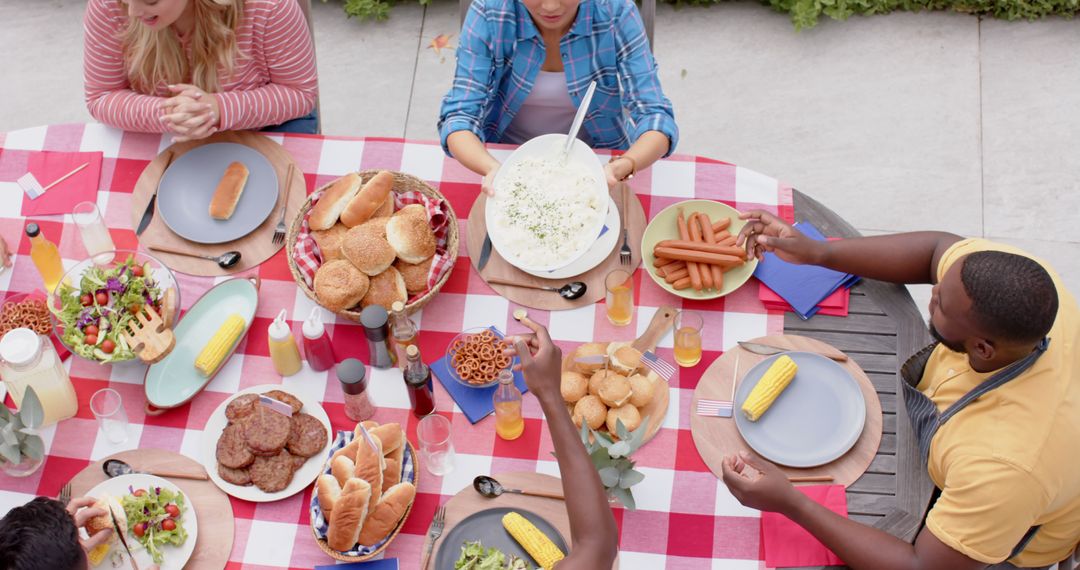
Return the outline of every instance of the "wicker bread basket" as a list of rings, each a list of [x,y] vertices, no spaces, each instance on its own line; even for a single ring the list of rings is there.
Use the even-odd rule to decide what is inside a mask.
[[[456,215],[448,201],[439,191],[413,175],[395,171],[391,171],[394,177],[393,191],[397,193],[416,191],[430,197],[442,200],[446,203],[448,219],[446,246],[447,255],[451,261],[451,267],[445,271],[439,281],[420,297],[406,305],[406,312],[411,315],[428,303],[438,292],[448,279],[452,271],[452,265],[456,262],[459,242],[459,227]],[[290,225],[287,237],[287,258],[290,271],[297,285],[309,298],[318,303],[318,299],[313,289],[307,285],[294,259],[297,238],[302,224],[312,206],[312,197],[308,196]],[[336,312],[340,315],[355,321],[360,321],[361,310],[351,309]],[[365,183],[377,174],[381,170],[364,170],[357,172]],[[328,185],[319,188],[316,192],[322,192]]]

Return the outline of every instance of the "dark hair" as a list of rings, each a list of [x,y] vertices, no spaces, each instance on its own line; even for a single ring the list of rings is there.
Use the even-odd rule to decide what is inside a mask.
[[[85,554],[79,541],[78,530],[71,516],[60,502],[46,497],[37,497],[26,504],[12,509],[0,521],[0,570],[64,570],[85,567]]]
[[[963,261],[961,279],[967,294],[971,300],[973,317],[983,333],[994,339],[1018,342],[1038,342],[1049,332],[1055,320],[1058,310],[1058,296],[1056,287],[1048,272],[1039,263],[1028,257],[997,251],[981,251],[966,256]]]

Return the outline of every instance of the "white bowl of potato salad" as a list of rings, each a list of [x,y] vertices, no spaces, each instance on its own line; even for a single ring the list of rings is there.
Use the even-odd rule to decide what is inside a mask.
[[[530,272],[557,270],[575,261],[587,251],[601,234],[610,202],[602,164],[590,147],[577,139],[564,163],[560,158],[566,135],[550,134],[531,139],[513,152],[500,168],[493,182],[494,196],[488,198],[485,207],[486,225],[493,247],[511,265]]]

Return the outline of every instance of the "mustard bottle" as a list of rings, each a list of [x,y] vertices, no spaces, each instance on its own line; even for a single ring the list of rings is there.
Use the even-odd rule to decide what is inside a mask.
[[[296,343],[286,319],[287,313],[283,308],[268,328],[268,342],[269,352],[276,371],[282,376],[289,376],[298,372],[302,365],[300,353]]]

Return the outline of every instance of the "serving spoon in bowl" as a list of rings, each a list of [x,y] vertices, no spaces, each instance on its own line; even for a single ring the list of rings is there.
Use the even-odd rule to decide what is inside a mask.
[[[586,283],[579,281],[570,282],[558,287],[535,285],[494,278],[487,278],[486,281],[490,284],[506,285],[546,291],[558,293],[563,298],[569,300],[574,300],[583,296],[587,292],[587,287]]]

